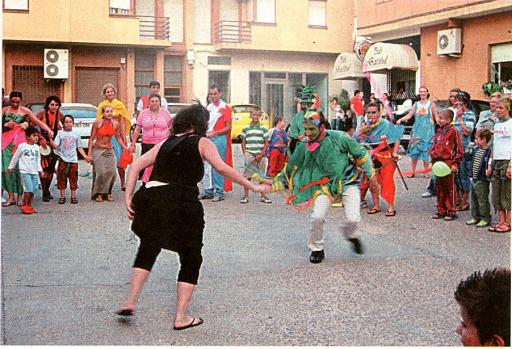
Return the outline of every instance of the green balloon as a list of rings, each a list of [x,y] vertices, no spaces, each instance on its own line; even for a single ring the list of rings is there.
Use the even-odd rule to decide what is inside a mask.
[[[448,175],[451,173],[451,169],[450,168],[445,162],[441,161],[438,161],[434,163],[432,167],[432,172],[435,176],[439,177],[443,177]]]

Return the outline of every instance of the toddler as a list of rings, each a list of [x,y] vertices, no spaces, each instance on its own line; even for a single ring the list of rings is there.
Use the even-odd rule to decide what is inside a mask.
[[[287,134],[285,130],[286,124],[283,117],[277,117],[274,121],[274,128],[270,130],[269,143],[267,150],[268,161],[267,176],[270,177],[275,177],[283,168],[286,161],[286,151],[289,139]]]
[[[24,202],[20,209],[23,214],[32,214],[38,212],[32,207],[32,203],[34,195],[38,190],[40,185],[39,175],[42,174],[41,157],[39,147],[37,144],[39,137],[38,131],[35,127],[29,126],[25,129],[26,142],[21,143],[16,150],[7,169],[6,174],[8,177],[13,171],[15,166],[18,164],[18,168],[20,173],[23,190]]]

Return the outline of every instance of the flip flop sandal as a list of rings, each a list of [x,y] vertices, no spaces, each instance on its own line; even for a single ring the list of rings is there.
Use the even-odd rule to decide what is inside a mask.
[[[396,210],[392,210],[394,211],[387,211],[385,214],[385,216],[390,217],[392,217],[396,215]]]
[[[488,228],[488,231],[492,232],[496,232],[499,225],[500,224],[497,224]]]
[[[58,204],[65,204],[66,200],[66,199],[65,197],[61,197],[60,199],[59,197]]]
[[[75,198],[71,198],[70,202],[72,203],[70,204],[77,204],[78,202],[79,201]]]
[[[96,202],[102,202],[103,200],[104,199],[100,196],[102,195],[98,195],[95,199]]]
[[[510,227],[507,226],[506,225],[504,229],[503,226],[497,225],[496,225],[492,231],[496,233],[506,233],[511,231]]]
[[[367,214],[376,214],[381,212],[381,209],[377,209],[373,208],[369,210],[368,209]]]
[[[113,197],[111,195],[107,195],[106,198],[107,201],[112,202],[114,201]]]
[[[3,207],[5,208],[13,205],[16,205],[16,202],[6,201],[8,202],[3,203],[2,206]]]
[[[197,323],[194,323],[196,319],[196,318],[193,318],[191,322],[187,325],[181,327],[173,326],[173,329],[176,330],[182,330],[193,327],[201,325],[204,322],[202,318],[197,318],[198,321]]]

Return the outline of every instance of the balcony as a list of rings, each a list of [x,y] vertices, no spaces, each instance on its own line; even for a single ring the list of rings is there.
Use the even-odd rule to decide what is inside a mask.
[[[169,17],[140,16],[135,16],[139,21],[139,34],[141,39],[170,40],[170,28]]]
[[[239,44],[251,44],[251,26],[249,22],[243,21],[237,21],[223,20],[215,24],[214,29],[214,43],[217,49],[228,48],[237,48]]]

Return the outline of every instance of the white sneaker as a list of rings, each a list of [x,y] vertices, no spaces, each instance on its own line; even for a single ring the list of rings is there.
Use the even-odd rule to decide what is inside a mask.
[[[431,192],[427,191],[425,192],[420,196],[423,198],[429,198],[433,196],[433,194]]]

